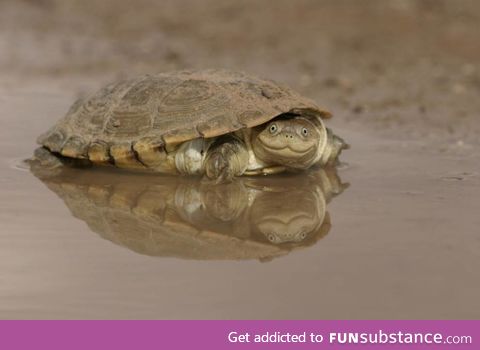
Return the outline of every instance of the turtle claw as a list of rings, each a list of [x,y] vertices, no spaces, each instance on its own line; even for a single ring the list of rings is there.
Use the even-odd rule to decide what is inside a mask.
[[[226,142],[211,152],[207,157],[205,169],[205,173],[208,178],[215,181],[216,184],[231,182],[235,176],[236,172],[234,168],[234,161],[233,161],[236,156],[235,150],[235,146],[227,143]]]
[[[234,172],[232,168],[231,164],[228,158],[227,154],[223,154],[220,150],[211,154],[207,161],[205,171],[207,178],[214,181],[215,184],[230,182],[234,177]]]

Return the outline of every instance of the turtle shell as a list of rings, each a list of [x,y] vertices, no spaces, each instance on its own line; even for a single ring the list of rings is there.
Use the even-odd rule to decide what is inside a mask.
[[[108,151],[110,147],[118,145],[133,145],[137,142],[153,147],[171,145],[201,137],[209,138],[262,124],[283,113],[288,112],[325,118],[330,117],[330,113],[318,107],[314,102],[279,84],[242,73],[225,70],[202,70],[200,71],[181,71],[144,76],[111,84],[88,96],[75,102],[65,116],[47,132],[39,137],[38,143],[52,151],[72,158],[86,158],[90,148],[95,147]]]

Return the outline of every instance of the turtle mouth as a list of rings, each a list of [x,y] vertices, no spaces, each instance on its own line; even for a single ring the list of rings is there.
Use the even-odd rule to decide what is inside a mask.
[[[284,157],[293,158],[301,157],[311,152],[314,147],[312,146],[303,149],[299,149],[289,146],[291,145],[286,145],[282,147],[275,147],[267,144],[260,140],[262,145],[267,152],[274,154],[279,155]]]

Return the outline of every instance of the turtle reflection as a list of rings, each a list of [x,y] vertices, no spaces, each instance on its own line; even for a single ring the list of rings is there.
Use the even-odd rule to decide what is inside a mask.
[[[204,260],[219,259],[259,259],[263,261],[286,254],[295,249],[312,245],[328,233],[331,223],[325,207],[332,197],[342,192],[347,185],[342,184],[334,169],[321,169],[303,174],[289,174],[270,177],[255,177],[241,178],[231,183],[218,185],[191,178],[113,172],[106,169],[79,170],[66,167],[55,173],[33,166],[31,171],[63,200],[74,216],[86,222],[90,229],[104,238],[142,254]]]

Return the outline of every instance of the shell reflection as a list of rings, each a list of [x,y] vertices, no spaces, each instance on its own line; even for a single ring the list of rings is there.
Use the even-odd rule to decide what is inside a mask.
[[[106,239],[139,253],[154,256],[172,257],[203,260],[220,259],[257,259],[264,261],[286,254],[295,249],[312,245],[328,233],[331,222],[325,206],[334,196],[341,193],[347,186],[341,183],[335,169],[322,169],[302,174],[289,174],[270,177],[253,177],[241,178],[231,183],[218,185],[207,183],[198,179],[118,172],[105,169],[76,169],[66,167],[54,173],[33,166],[31,171],[65,202],[73,216],[86,222],[90,229]]]

